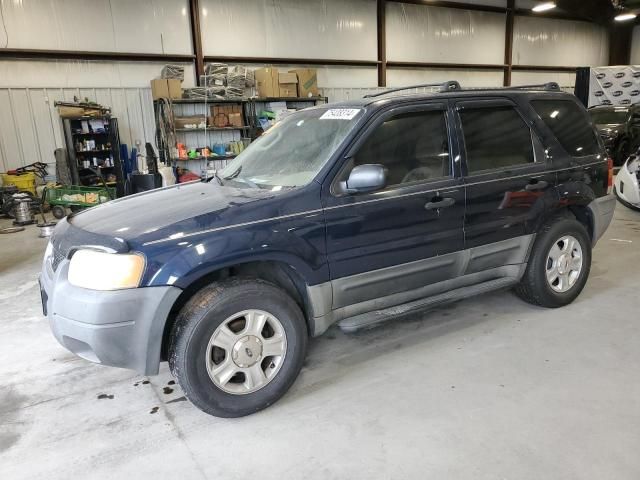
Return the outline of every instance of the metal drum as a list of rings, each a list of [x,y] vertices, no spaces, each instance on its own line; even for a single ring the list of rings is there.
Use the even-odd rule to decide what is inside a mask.
[[[25,194],[13,194],[13,202],[14,204],[13,211],[15,219],[13,223],[20,226],[26,225],[34,223],[34,218],[31,210],[31,206],[32,198]]]

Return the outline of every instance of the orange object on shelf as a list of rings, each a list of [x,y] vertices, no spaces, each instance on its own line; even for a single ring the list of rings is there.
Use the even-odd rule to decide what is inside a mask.
[[[178,157],[182,159],[184,158],[185,160],[187,157],[187,150],[185,144],[181,143],[179,143],[177,144],[178,152]]]

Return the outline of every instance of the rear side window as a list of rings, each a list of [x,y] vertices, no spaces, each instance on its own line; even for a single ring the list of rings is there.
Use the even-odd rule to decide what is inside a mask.
[[[595,135],[587,117],[578,105],[571,101],[565,100],[532,100],[531,104],[543,121],[548,126],[564,149],[572,156],[577,157],[596,154],[600,152]]]
[[[460,113],[466,151],[467,168],[469,173],[533,163],[534,159],[533,149],[530,129],[519,114],[513,107],[506,106],[504,107],[488,107],[464,109]]]

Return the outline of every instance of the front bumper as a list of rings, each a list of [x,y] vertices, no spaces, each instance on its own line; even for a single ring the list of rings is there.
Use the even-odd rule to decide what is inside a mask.
[[[616,200],[615,195],[610,194],[599,198],[598,198],[589,203],[588,207],[590,211],[593,222],[592,242],[594,246],[608,228],[612,220],[616,204]]]
[[[50,323],[51,330],[59,343],[73,353],[90,361],[106,365],[131,369],[150,376],[158,373],[164,327],[172,306],[181,292],[179,288],[171,286],[152,287],[110,291],[95,291],[72,286],[67,280],[69,260],[62,261],[54,273],[49,260],[45,259],[40,279],[43,307]]]

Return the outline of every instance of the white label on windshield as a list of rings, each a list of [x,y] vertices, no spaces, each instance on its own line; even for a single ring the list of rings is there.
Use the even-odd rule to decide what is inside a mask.
[[[329,119],[346,120],[350,120],[354,118],[358,113],[361,109],[328,109],[319,119]]]

